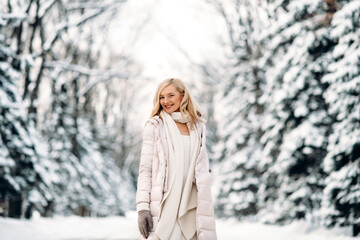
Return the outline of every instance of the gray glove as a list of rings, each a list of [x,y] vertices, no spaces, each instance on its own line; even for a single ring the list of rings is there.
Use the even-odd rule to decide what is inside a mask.
[[[149,210],[142,210],[138,212],[138,227],[141,234],[146,238],[149,236],[149,233],[153,227],[153,223],[151,214]]]

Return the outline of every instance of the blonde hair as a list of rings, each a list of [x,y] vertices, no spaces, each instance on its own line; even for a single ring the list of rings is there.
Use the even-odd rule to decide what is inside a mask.
[[[190,118],[190,128],[192,128],[197,120],[199,121],[203,121],[202,115],[200,110],[197,104],[193,101],[191,96],[188,90],[185,85],[180,79],[174,78],[170,78],[164,80],[159,84],[153,100],[153,109],[151,115],[151,117],[158,116],[160,116],[160,113],[163,108],[162,107],[160,103],[160,94],[164,88],[172,84],[176,87],[177,91],[179,91],[183,96],[183,98],[180,104],[180,112],[182,115],[187,114]]]

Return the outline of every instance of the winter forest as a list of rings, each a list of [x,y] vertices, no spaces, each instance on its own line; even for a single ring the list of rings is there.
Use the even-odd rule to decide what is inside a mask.
[[[339,227],[351,227],[351,236],[360,236],[360,0],[205,0],[191,1],[153,0],[141,2],[137,0],[0,0],[0,216],[6,218],[31,219],[34,213],[50,218],[56,215],[93,217],[122,216],[128,211],[135,209],[135,195],[144,122],[150,116],[156,85],[167,77],[178,77],[185,82],[206,116],[208,133],[207,145],[212,173],[214,206],[217,218],[285,225],[300,220],[328,228]],[[172,11],[161,10],[166,4]]]

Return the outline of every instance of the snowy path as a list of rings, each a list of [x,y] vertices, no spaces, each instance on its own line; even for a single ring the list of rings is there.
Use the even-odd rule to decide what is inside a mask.
[[[0,240],[133,240],[137,239],[138,234],[136,222],[137,217],[135,212],[129,212],[126,217],[89,218],[71,217],[40,218],[31,220],[17,220],[0,218]],[[315,229],[301,221],[284,227],[265,225],[257,223],[222,221],[217,220],[218,240],[352,240],[360,238],[346,237],[350,235],[350,229],[336,229],[328,230],[319,228]]]

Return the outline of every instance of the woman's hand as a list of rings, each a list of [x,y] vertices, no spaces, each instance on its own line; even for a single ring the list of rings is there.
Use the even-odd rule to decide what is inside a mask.
[[[149,210],[142,210],[138,212],[138,227],[141,234],[146,238],[149,236],[149,233],[153,227],[153,223],[151,214]]]

